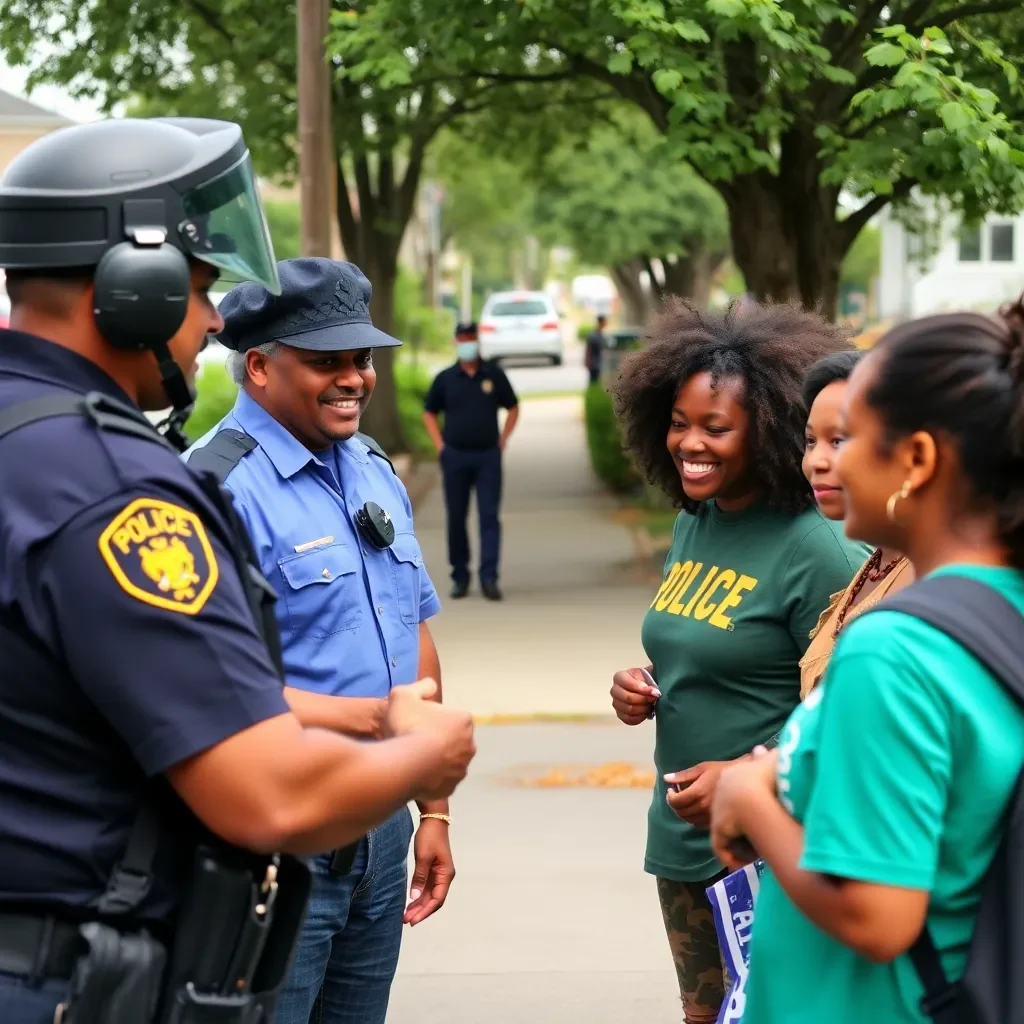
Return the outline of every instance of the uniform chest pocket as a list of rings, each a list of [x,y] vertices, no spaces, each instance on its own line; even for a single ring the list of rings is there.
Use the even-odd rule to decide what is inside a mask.
[[[287,610],[289,630],[294,636],[325,637],[347,630],[354,630],[360,625],[361,615],[359,563],[353,552],[345,545],[333,544],[282,559],[278,563],[286,586],[281,588]]]
[[[398,533],[388,550],[391,557],[391,566],[394,577],[397,601],[402,620],[407,624],[418,624],[419,620],[420,595],[423,581],[424,565],[422,551],[413,533]]]

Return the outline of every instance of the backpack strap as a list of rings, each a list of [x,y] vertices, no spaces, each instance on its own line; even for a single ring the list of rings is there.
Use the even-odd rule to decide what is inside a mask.
[[[193,469],[210,473],[222,484],[226,481],[231,472],[247,454],[258,447],[258,442],[248,434],[232,428],[224,428],[215,435],[207,445],[192,452],[186,463]]]
[[[361,432],[357,432],[354,437],[363,443],[373,454],[382,459],[389,465],[393,473],[397,476],[397,471],[392,461],[380,445],[370,436]]]
[[[991,672],[1020,706],[1024,706],[1024,617],[1018,609],[992,587],[965,576],[943,575],[924,579],[884,600],[864,614],[879,611],[896,611],[913,616],[935,627],[957,642]],[[927,925],[908,953],[925,991],[919,1007],[932,1020],[941,1021],[943,1012],[952,1006],[959,994],[959,985],[950,983]]]

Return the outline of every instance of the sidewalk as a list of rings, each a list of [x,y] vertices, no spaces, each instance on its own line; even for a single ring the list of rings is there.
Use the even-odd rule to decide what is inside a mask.
[[[441,655],[445,700],[481,715],[567,713],[603,716],[590,721],[478,726],[478,757],[452,802],[452,840],[458,874],[445,907],[433,918],[406,933],[387,1024],[679,1024],[678,990],[652,879],[642,871],[649,789],[545,788],[521,784],[565,768],[572,777],[589,767],[619,762],[650,771],[654,733],[650,724],[628,729],[611,717],[608,692],[614,670],[646,662],[639,639],[640,624],[655,588],[638,580],[630,534],[608,516],[614,505],[591,476],[585,448],[581,399],[524,400],[519,428],[507,453],[504,504],[503,604],[489,604],[476,592],[460,603],[446,600],[448,588],[443,501],[437,485],[417,506],[417,533],[446,608],[431,624]]]
[[[604,494],[590,470],[585,445],[581,398],[524,400],[519,426],[506,453],[503,509],[502,604],[486,603],[475,586],[469,598],[459,602],[450,601],[443,500],[439,484],[434,486],[417,508],[416,526],[426,563],[444,604],[442,613],[430,623],[441,655],[445,701],[470,708],[475,714],[576,713],[608,715],[610,676],[619,668],[645,663],[639,640],[640,623],[653,594],[649,583],[638,583],[629,531],[610,520],[613,501]],[[475,512],[471,511],[471,550],[478,552]]]
[[[478,731],[479,752],[471,774],[452,800],[452,843],[458,872],[445,906],[432,918],[405,933],[387,1024],[679,1024],[681,1017],[677,984],[661,919],[654,880],[642,870],[649,791],[638,789],[534,789],[515,785],[516,777],[531,776],[547,765],[621,760],[650,763],[653,728],[606,723],[583,725],[548,724],[480,727]]]

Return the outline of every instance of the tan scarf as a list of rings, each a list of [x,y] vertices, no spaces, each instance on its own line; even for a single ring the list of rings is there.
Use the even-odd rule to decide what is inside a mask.
[[[811,642],[800,662],[800,697],[802,701],[817,686],[824,674],[834,648],[836,627],[845,609],[844,627],[861,613],[879,603],[886,595],[908,586],[914,579],[913,568],[904,556],[871,593],[853,607],[849,607],[854,595],[854,591],[864,569],[859,570],[845,590],[832,595],[829,606],[822,612],[815,627],[810,632]]]

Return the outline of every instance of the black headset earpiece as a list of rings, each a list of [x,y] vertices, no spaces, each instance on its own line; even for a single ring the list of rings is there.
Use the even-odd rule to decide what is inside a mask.
[[[165,346],[185,321],[191,288],[190,270],[185,254],[168,243],[143,244],[127,241],[118,244],[104,254],[94,273],[94,313],[97,326],[108,342],[116,348],[131,350],[154,350]]]

